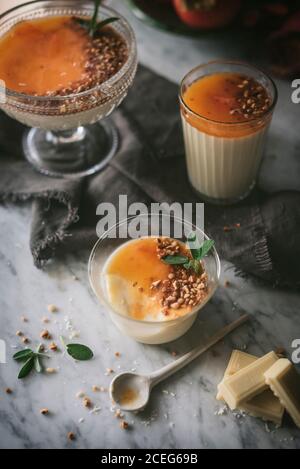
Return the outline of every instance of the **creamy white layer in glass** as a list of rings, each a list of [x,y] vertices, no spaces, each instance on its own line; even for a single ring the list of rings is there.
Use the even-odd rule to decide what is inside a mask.
[[[209,201],[219,203],[231,203],[243,199],[250,191],[255,183],[265,147],[267,133],[277,98],[277,94],[274,82],[261,72],[247,65],[230,62],[213,62],[197,68],[189,73],[182,82],[180,98],[181,102],[181,114],[185,146],[187,169],[190,183],[200,196]],[[222,76],[224,89],[221,89],[220,75]],[[204,78],[204,89],[201,91],[201,82]],[[196,89],[200,84],[200,91]]]

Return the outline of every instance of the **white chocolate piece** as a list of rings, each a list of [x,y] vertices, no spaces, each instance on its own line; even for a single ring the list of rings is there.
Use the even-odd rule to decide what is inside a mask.
[[[266,384],[264,374],[278,359],[277,355],[272,351],[257,360],[251,364],[243,368],[233,375],[225,379],[220,385],[220,391],[222,394],[229,407],[233,410],[240,406],[240,404],[248,401],[268,388],[268,385]]]
[[[281,425],[284,412],[284,408],[281,404],[278,398],[275,397],[270,389],[264,391],[250,400],[242,404],[239,409],[254,417],[260,418],[265,421],[272,421],[277,425]],[[231,376],[252,363],[258,360],[258,357],[238,350],[233,350],[230,360],[223,376],[222,384],[227,377]],[[217,397],[218,400],[223,400],[222,394],[219,390]]]
[[[238,372],[243,368],[251,364],[257,360],[257,357],[254,356],[244,352],[237,350],[233,350],[227,367],[224,373],[224,375],[223,379],[219,385],[218,386],[218,392],[217,397],[216,395],[217,400],[224,400],[221,392],[220,391],[220,387],[221,385],[227,377],[231,376]]]
[[[287,359],[279,359],[275,364],[264,373],[267,385],[268,384],[273,392],[279,399],[281,403],[290,415],[296,425],[300,428],[300,376],[291,362]]]

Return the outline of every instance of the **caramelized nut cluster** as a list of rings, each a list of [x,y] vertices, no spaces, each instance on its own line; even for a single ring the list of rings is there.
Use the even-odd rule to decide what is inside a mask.
[[[161,294],[161,298],[160,300],[163,312],[166,316],[170,313],[169,309],[192,308],[202,302],[207,295],[208,291],[207,278],[207,274],[204,272],[200,274],[196,274],[194,271],[185,269],[182,265],[177,265],[175,266],[170,266],[171,271],[167,279],[160,281],[155,281],[151,284],[153,289],[159,289]],[[161,259],[167,255],[183,255],[188,256],[189,254],[183,245],[176,241],[168,238],[157,238],[157,256]]]
[[[238,107],[231,109],[230,113],[233,114],[237,113],[242,117],[246,119],[251,119],[258,118],[264,115],[270,108],[271,104],[271,100],[269,95],[266,89],[262,85],[252,78],[246,78],[241,76],[240,82],[241,83],[237,84],[238,92],[237,97]]]

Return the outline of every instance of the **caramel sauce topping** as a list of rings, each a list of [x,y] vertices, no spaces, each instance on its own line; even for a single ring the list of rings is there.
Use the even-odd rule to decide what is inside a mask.
[[[90,39],[83,29],[75,28],[71,19],[67,16],[19,22],[0,40],[0,78],[4,81],[7,88],[14,91],[28,94],[45,95],[49,92],[65,88],[72,83],[81,81],[85,75],[86,49]]]
[[[183,97],[185,103],[191,111],[199,116],[199,118],[183,108],[182,110],[189,123],[203,132],[218,136],[229,137],[237,137],[253,133],[265,125],[268,120],[265,116],[271,105],[271,100],[267,91],[262,85],[252,78],[236,73],[223,72],[205,76],[191,84],[184,92]],[[230,126],[225,124],[237,124],[236,126]]]

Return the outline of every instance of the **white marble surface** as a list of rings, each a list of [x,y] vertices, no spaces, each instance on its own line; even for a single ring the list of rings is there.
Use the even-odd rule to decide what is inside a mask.
[[[121,335],[98,304],[88,285],[87,272],[88,252],[68,257],[64,262],[55,262],[42,272],[33,267],[29,246],[30,206],[0,206],[0,235],[0,338],[7,342],[7,364],[0,364],[0,447],[27,448],[58,448],[62,447],[95,448],[300,448],[300,434],[289,418],[285,418],[283,428],[276,430],[257,419],[237,415],[229,412],[221,416],[215,414],[221,407],[215,399],[216,387],[221,378],[232,348],[237,347],[259,355],[281,345],[291,354],[291,341],[300,337],[299,294],[258,286],[251,281],[236,277],[231,266],[223,263],[222,285],[229,279],[230,288],[220,287],[214,298],[201,314],[195,326],[186,336],[175,343],[163,346],[143,346]],[[140,415],[126,415],[131,430],[124,431],[119,428],[119,421],[115,418],[106,392],[92,393],[91,386],[96,385],[107,387],[111,378],[105,374],[108,366],[116,372],[133,368],[140,372],[153,370],[174,359],[169,352],[176,350],[179,354],[188,350],[219,327],[237,316],[243,310],[252,315],[252,321],[187,368],[159,386],[154,392],[149,408]],[[121,1],[112,1],[131,21],[137,33],[141,61],[155,70],[176,81],[192,66],[211,58],[223,56],[238,58],[243,52],[241,46],[234,38],[230,46],[173,36],[146,27],[131,17]],[[280,101],[260,179],[261,186],[271,190],[285,188],[300,189],[299,161],[296,157],[300,149],[300,142],[296,127],[296,118],[299,114],[299,107],[291,104],[289,84],[279,83]],[[32,345],[38,344],[40,332],[44,326],[40,320],[45,315],[52,320],[47,326],[57,341],[60,334],[68,335],[66,328],[67,317],[80,332],[80,341],[91,346],[96,356],[91,362],[77,363],[62,354],[54,354],[48,365],[59,368],[54,375],[33,375],[22,381],[17,381],[18,365],[10,358],[20,343],[14,332],[21,329],[32,341]],[[75,396],[79,390],[85,391],[100,409],[97,414],[90,413]],[[59,312],[55,314],[46,313],[49,302],[59,306]],[[76,441],[69,443],[66,436],[68,431],[73,431],[77,437]],[[49,408],[50,416],[41,416],[39,410],[44,407]],[[7,387],[12,388],[14,394],[8,395],[3,391]],[[20,322],[21,315],[28,316],[29,323]],[[121,353],[120,359],[113,356],[116,351]]]

